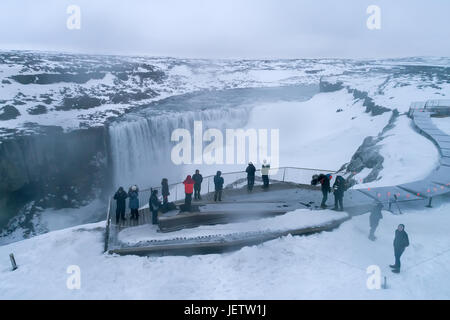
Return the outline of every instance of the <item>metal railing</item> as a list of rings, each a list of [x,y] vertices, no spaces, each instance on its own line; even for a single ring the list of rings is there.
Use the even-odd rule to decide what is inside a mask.
[[[312,175],[321,173],[328,174],[332,174],[334,179],[336,174],[341,171],[306,168],[290,167],[281,167],[279,168],[271,168],[269,171],[269,178],[271,182],[288,182],[300,184],[310,185],[311,181]],[[247,183],[247,173],[244,171],[238,171],[236,172],[221,173],[224,180],[224,194],[228,190],[243,188]],[[183,182],[169,184],[169,190],[170,194],[168,198],[169,202],[176,202],[185,198],[184,186]],[[106,226],[105,243],[105,252],[108,248],[109,236],[112,216],[116,209],[116,202],[111,196],[108,205]],[[161,197],[161,186],[157,186],[139,190],[140,210],[144,209],[148,207],[148,203],[152,190],[158,190],[158,196]],[[204,195],[214,191],[214,175],[203,176],[203,181],[201,187],[201,194]],[[263,184],[262,181],[261,169],[257,169],[255,173],[255,186]]]

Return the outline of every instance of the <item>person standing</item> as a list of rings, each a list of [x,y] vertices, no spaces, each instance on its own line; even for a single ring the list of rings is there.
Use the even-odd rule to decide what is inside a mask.
[[[131,219],[138,220],[139,216],[139,211],[138,213],[139,205],[139,200],[138,196],[139,192],[138,187],[135,185],[131,187],[128,193],[129,201],[129,207],[131,210]]]
[[[194,187],[194,199],[197,200],[201,200],[200,192],[201,190],[201,186],[203,179],[202,175],[199,172],[199,170],[196,170],[194,175],[192,177],[195,182]]]
[[[127,219],[125,217],[126,205],[126,198],[128,198],[128,194],[124,191],[123,187],[119,187],[118,191],[115,194],[113,198],[116,200],[116,225],[117,223],[118,225],[121,218],[123,222]]]
[[[372,209],[369,217],[370,227],[370,233],[368,238],[373,241],[377,240],[374,234],[379,224],[379,221],[383,218],[382,214],[382,210],[383,206],[382,203],[377,201],[375,205]]]
[[[345,179],[341,176],[337,176],[334,185],[333,183],[333,188],[335,201],[335,205],[334,210],[340,211],[344,211],[343,205],[343,201],[344,193],[346,190],[346,183]]]
[[[331,176],[329,175],[320,174],[318,177],[318,181],[320,182],[323,196],[321,204],[321,208],[323,209],[327,208],[326,202],[328,198],[328,193],[331,193],[331,189],[330,184]]]
[[[261,170],[261,173],[263,181],[263,188],[266,189],[269,187],[269,178],[270,164],[267,163],[267,160],[264,160],[263,163]]]
[[[161,188],[163,199],[163,205],[167,205],[168,201],[168,197],[170,194],[169,190],[168,179],[167,178],[163,178],[161,184]]]
[[[394,248],[395,264],[389,266],[392,268],[392,272],[395,273],[400,273],[400,269],[401,265],[400,259],[405,249],[405,248],[409,246],[409,239],[408,235],[405,230],[405,226],[401,223],[396,230],[395,233],[394,243],[393,241]]]
[[[222,193],[223,189],[224,181],[223,177],[221,177],[221,171],[217,171],[216,176],[214,176],[214,183],[215,187],[214,200],[215,202],[220,201],[221,201]]]
[[[191,211],[191,206],[193,190],[195,182],[191,177],[189,174],[183,183],[185,186],[185,210],[187,211]]]
[[[256,168],[251,161],[249,163],[246,169],[247,177],[247,187],[249,192],[251,192],[253,189],[254,185]]]
[[[158,212],[161,205],[161,203],[158,198],[157,196],[158,192],[158,190],[152,190],[152,192],[149,201],[149,209],[152,215],[152,224],[154,225],[158,224]]]

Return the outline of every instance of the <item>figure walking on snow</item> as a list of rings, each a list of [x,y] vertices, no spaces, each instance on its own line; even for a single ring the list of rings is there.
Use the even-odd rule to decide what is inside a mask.
[[[370,227],[370,233],[368,238],[373,241],[376,241],[375,232],[379,224],[379,221],[383,218],[382,213],[383,204],[382,203],[377,201],[375,205],[372,209],[369,217]]]
[[[406,227],[402,224],[400,224],[395,232],[395,236],[393,244],[394,248],[395,264],[389,266],[392,268],[392,272],[396,273],[400,273],[400,269],[401,265],[400,258],[404,252],[405,248],[409,246],[409,240],[408,235],[404,229]]]
[[[247,169],[246,167],[247,179],[247,188],[250,193],[253,189],[255,179],[255,175],[256,169],[252,162],[249,162]]]

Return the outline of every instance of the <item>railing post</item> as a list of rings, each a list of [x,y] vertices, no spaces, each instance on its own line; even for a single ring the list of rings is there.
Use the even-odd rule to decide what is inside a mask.
[[[285,182],[285,178],[286,168],[284,168],[283,173],[283,180],[281,181]]]

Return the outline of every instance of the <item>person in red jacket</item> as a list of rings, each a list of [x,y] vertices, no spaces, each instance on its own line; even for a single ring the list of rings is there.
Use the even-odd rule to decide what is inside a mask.
[[[191,177],[189,174],[186,179],[183,183],[185,186],[185,208],[187,211],[191,211],[191,204],[193,191],[195,182]]]

